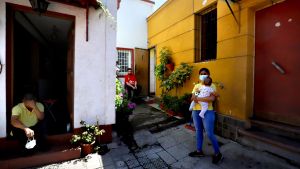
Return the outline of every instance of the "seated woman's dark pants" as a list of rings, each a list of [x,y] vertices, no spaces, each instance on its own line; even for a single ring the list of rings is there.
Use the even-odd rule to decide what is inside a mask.
[[[46,146],[45,145],[45,130],[44,123],[41,121],[40,121],[34,126],[28,128],[32,129],[34,132],[34,138],[35,138],[37,142],[37,146],[40,147]],[[12,127],[12,129],[13,137],[17,139],[22,147],[25,148],[25,145],[28,139],[26,135],[24,130],[18,128]]]

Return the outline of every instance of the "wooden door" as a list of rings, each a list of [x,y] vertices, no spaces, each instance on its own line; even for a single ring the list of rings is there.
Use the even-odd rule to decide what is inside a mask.
[[[147,49],[143,49],[135,48],[135,73],[138,83],[142,88],[140,95],[143,96],[148,96],[149,90],[149,53]]]
[[[255,117],[284,123],[293,125],[300,126],[300,106],[299,102],[300,90],[300,69],[299,65],[300,61],[300,14],[299,10],[300,4],[300,0],[286,0],[286,1],[261,10],[256,12],[255,41],[255,64],[254,115]]]

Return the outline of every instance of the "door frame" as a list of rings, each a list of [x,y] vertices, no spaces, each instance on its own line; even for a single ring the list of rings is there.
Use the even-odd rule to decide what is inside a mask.
[[[149,93],[148,91],[149,95],[154,95],[155,97],[156,92],[156,88],[157,88],[156,84],[157,80],[156,81],[155,73],[154,74],[154,92],[155,93],[151,92],[151,73],[150,68],[151,70],[151,63],[150,65],[151,61],[151,52],[149,51],[154,50],[154,72],[155,72],[155,68],[157,59],[156,48],[156,46],[154,46],[148,49],[149,53],[149,64],[148,68],[149,76],[148,75],[149,79],[149,86],[148,84]]]
[[[13,63],[14,59],[14,27],[13,23],[14,18],[14,14],[16,11],[30,13],[35,13],[37,12],[33,11],[31,7],[14,4],[6,2],[6,57],[6,120],[7,124],[6,125],[6,131],[8,136],[10,132],[10,126],[11,110],[14,105],[13,106],[14,95],[13,91],[14,85],[13,87],[14,82],[13,81],[14,67]],[[72,26],[75,32],[76,18],[75,16],[56,12],[51,11],[47,11],[44,13],[39,15],[57,18],[67,20],[69,20],[73,22]],[[70,99],[72,106],[72,110],[69,110],[71,129],[73,129],[74,119],[74,97],[71,101]],[[75,47],[73,44],[73,64],[72,62],[73,68],[72,67],[74,73],[74,59]],[[72,91],[71,95],[74,96],[74,76],[73,78]],[[75,43],[75,33],[74,34],[73,42],[70,43],[76,44]]]

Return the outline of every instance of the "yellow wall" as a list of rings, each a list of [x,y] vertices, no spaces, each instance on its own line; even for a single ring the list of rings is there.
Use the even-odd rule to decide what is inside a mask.
[[[223,0],[208,0],[204,7],[201,0],[168,0],[161,8],[148,18],[148,37],[149,47],[156,47],[157,55],[159,58],[159,52],[162,47],[167,46],[173,51],[172,59],[175,64],[175,68],[182,62],[188,63],[194,66],[194,71],[190,80],[184,84],[184,88],[179,88],[170,92],[173,94],[182,95],[185,93],[190,93],[193,87],[193,83],[198,83],[198,70],[203,67],[207,67],[211,72],[211,76],[215,82],[220,82],[224,84],[224,89],[218,89],[220,96],[217,108],[218,112],[242,120],[246,120],[252,116],[253,106],[254,48],[254,39],[255,33],[254,25],[255,11],[271,5],[271,1],[267,0],[243,0],[238,3],[230,3],[231,6],[238,20],[239,24],[236,23],[225,1]],[[194,63],[195,43],[195,31],[194,14],[204,10],[212,5],[216,5],[217,9],[217,59],[213,61]],[[157,87],[156,95],[159,96],[161,93],[160,87]],[[158,80],[156,85],[159,86]]]

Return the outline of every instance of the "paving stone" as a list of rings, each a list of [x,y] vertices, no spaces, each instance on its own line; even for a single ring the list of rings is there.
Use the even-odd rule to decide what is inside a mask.
[[[143,168],[148,169],[155,169],[155,166],[151,163],[146,163],[148,164],[144,164],[143,167]]]
[[[153,136],[148,130],[141,130],[137,132],[134,135],[134,137],[139,147],[143,147],[145,145],[151,145],[155,143],[156,141],[157,143],[157,139],[154,137]]]
[[[118,143],[117,142],[113,142],[107,145],[109,149],[115,149],[119,147]]]
[[[156,153],[152,153],[154,154],[147,154],[147,156],[150,160],[154,160],[160,158]]]
[[[101,169],[115,169],[117,168],[113,165],[109,165],[107,166],[98,168]],[[74,167],[74,169],[75,169],[75,168]]]
[[[122,156],[125,155],[127,155],[129,153],[129,149],[126,147],[119,147],[121,148],[111,150],[111,151],[106,154],[109,155],[112,157],[113,161],[120,160],[122,160]]]
[[[139,158],[140,157],[141,157],[148,155],[143,151],[139,151],[141,152],[135,153],[135,156]]]
[[[187,140],[181,144],[190,152],[195,151],[197,149],[196,146],[196,138],[194,137],[191,139]]]
[[[159,137],[158,141],[164,149],[166,149],[170,147],[175,146],[177,143],[175,139],[171,137],[165,136],[160,138]]]
[[[113,164],[113,160],[111,156],[107,154],[106,155],[100,156],[99,160],[100,162],[100,164],[101,162],[103,166],[108,166]]]
[[[118,167],[115,169],[128,169],[128,167]]]
[[[143,156],[145,157],[141,157],[137,159],[141,165],[143,165],[147,163],[151,163],[150,159],[147,158],[147,156]]]
[[[181,143],[180,145],[174,146],[168,149],[165,150],[170,154],[174,156],[173,157],[177,160],[183,159],[184,157],[188,156],[189,150],[185,148]]]
[[[122,159],[125,161],[129,160],[136,159],[134,155],[132,154],[126,154],[122,156]]]
[[[172,134],[171,137],[173,137],[177,143],[182,143],[187,141],[188,140],[192,139],[193,136],[186,132],[181,130],[179,130],[179,131]]]
[[[162,152],[157,153],[163,160],[165,162],[168,164],[172,164],[172,163],[176,162],[176,159],[170,155],[170,154],[165,151],[160,151]]]
[[[143,169],[143,167],[141,166],[139,166],[134,168],[132,169]]]
[[[164,150],[163,149],[161,146],[152,146],[150,149],[145,152],[147,155],[150,154],[157,153]]]
[[[124,161],[116,161],[115,164],[117,167],[125,167],[126,165]]]
[[[125,161],[125,162],[129,168],[132,168],[140,166],[140,164],[136,159],[133,159],[129,160]]]
[[[168,167],[168,166],[163,160],[159,158],[160,159],[155,159],[151,160],[151,161],[155,167],[156,168],[160,169],[163,168]]]

